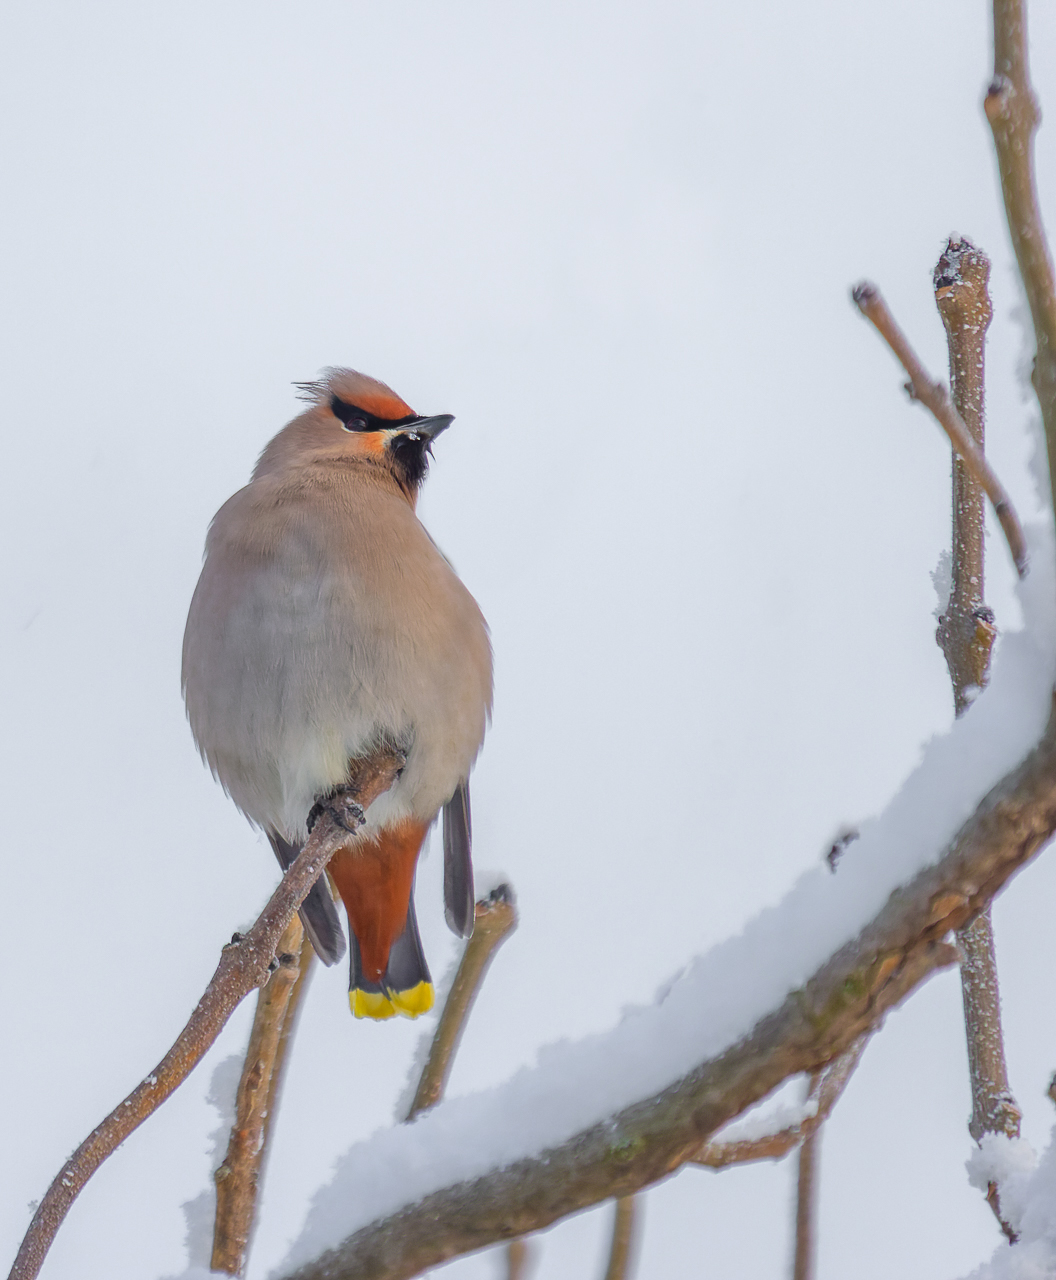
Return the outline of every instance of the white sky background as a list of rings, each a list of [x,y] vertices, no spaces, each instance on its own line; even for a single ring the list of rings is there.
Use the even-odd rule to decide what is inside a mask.
[[[985,4],[654,4],[314,3],[7,5],[0,15],[0,112],[5,173],[2,414],[5,422],[3,692],[8,964],[2,991],[0,1252],[11,1257],[37,1199],[71,1148],[162,1055],[204,987],[227,935],[253,918],[276,879],[274,859],[197,761],[179,698],[179,643],[209,518],[297,406],[289,383],[341,362],[385,378],[420,412],[453,411],[420,511],[490,618],[497,659],[496,720],[473,782],[478,864],[508,872],[521,900],[522,928],[497,959],[454,1068],[453,1093],[499,1082],[551,1040],[611,1027],[627,1003],[646,1001],[689,957],[731,934],[820,857],[836,827],[879,810],[953,711],[928,577],[949,537],[948,450],[846,294],[863,274],[876,279],[935,374],[946,360],[929,274],[950,230],[970,235],[994,257],[988,451],[1025,517],[1036,513],[1018,302],[981,97],[992,67]],[[943,975],[918,994],[873,1043],[824,1137],[820,1279],[957,1276],[989,1256],[999,1239],[990,1212],[965,1175],[969,1102],[957,975]],[[345,970],[317,971],[288,1077],[250,1277],[261,1280],[285,1250],[335,1155],[389,1120],[423,1024],[356,1024],[347,1013]],[[174,1276],[186,1267],[182,1205],[208,1186],[215,1112],[205,1101],[214,1068],[244,1044],[249,1002],[196,1075],[99,1173],[75,1207],[46,1265],[48,1280]],[[640,1275],[774,1276],[787,1268],[792,1162],[714,1174],[690,1170],[648,1195]],[[1042,1093],[1056,1062],[1051,1002],[1056,865],[1040,860],[996,907],[1011,1075],[1037,1147],[1054,1117]],[[600,1273],[609,1208],[548,1233],[538,1274],[558,1278]],[[436,976],[456,953],[442,920],[438,857],[419,874],[419,916]],[[1031,11],[1034,84],[1056,120],[1056,13],[1037,3]],[[1008,556],[992,536],[987,595],[1002,625],[1015,626]],[[1056,131],[1039,134],[1040,192],[1056,231]],[[487,1256],[451,1266],[459,1280],[497,1274]]]

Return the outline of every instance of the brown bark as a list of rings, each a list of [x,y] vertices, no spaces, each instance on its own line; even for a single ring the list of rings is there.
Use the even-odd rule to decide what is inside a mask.
[[[909,376],[907,387],[912,397],[926,407],[947,434],[955,451],[990,499],[1003,530],[1018,573],[1022,578],[1027,571],[1028,555],[1020,523],[1007,493],[971,436],[952,402],[945,386],[932,380],[894,319],[877,287],[863,281],[852,290],[852,298],[861,312],[878,330]]]
[[[223,1164],[214,1173],[217,1200],[211,1270],[237,1276],[244,1272],[254,1221],[265,1148],[268,1119],[274,1104],[274,1088],[280,1048],[294,990],[301,973],[300,960],[304,943],[303,929],[298,916],[294,914],[279,943],[278,968],[265,987],[260,990],[236,1100],[236,1116]]]
[[[466,945],[455,978],[441,1014],[407,1119],[411,1119],[438,1102],[443,1093],[466,1022],[494,955],[505,940],[517,928],[517,914],[512,889],[506,884],[497,887],[488,898],[475,903],[474,930]]]
[[[634,1273],[634,1269],[640,1213],[640,1203],[634,1195],[619,1198],[615,1201],[614,1218],[609,1258],[603,1280],[625,1280]]]
[[[1025,0],[993,0],[994,74],[983,105],[993,134],[1008,225],[1016,258],[1031,312],[1036,341],[1036,353],[1032,379],[1043,417],[1050,469],[1050,482],[1056,485],[1053,462],[1056,457],[1056,291],[1052,261],[1038,202],[1034,172],[1034,135],[1041,118],[1029,75]]]
[[[991,651],[996,634],[992,611],[985,605],[983,490],[957,453],[953,454],[951,595],[939,624],[937,640],[944,653],[950,673],[958,717],[968,708],[973,694],[988,683]],[[936,301],[947,332],[953,404],[982,455],[985,449],[984,406],[985,335],[993,314],[987,286],[991,267],[987,256],[966,240],[950,240],[934,272]]]
[[[955,453],[952,471],[952,515],[951,594],[936,635],[950,671],[957,717],[965,714],[975,693],[988,683],[991,652],[996,633],[992,613],[985,605],[985,551],[982,489]],[[1005,1058],[997,971],[989,906],[956,934],[962,955],[961,981],[973,1106],[969,1130],[977,1143],[986,1131],[1018,1136],[1021,1114],[1010,1091]],[[985,336],[993,313],[988,292],[990,265],[986,255],[967,240],[949,241],[934,272],[936,301],[947,332],[953,402],[981,453],[985,448]],[[986,1198],[1007,1237],[1014,1242],[1016,1234],[1000,1213],[998,1186],[990,1184]]]
[[[816,1232],[821,1126],[816,1126],[805,1139],[799,1149],[797,1176],[797,1197],[795,1221],[795,1241],[793,1267],[793,1280],[814,1280],[816,1256]],[[815,1095],[820,1079],[816,1074],[811,1081],[811,1095]]]
[[[385,746],[370,757],[354,763],[347,790],[332,806],[324,807],[305,846],[280,883],[249,933],[225,946],[213,978],[178,1039],[153,1072],[81,1143],[52,1183],[33,1216],[8,1280],[34,1280],[58,1230],[76,1196],[103,1161],[182,1083],[212,1045],[235,1009],[250,991],[267,983],[279,941],[288,923],[333,854],[362,819],[361,811],[392,785],[405,763],[403,755]]]
[[[526,1241],[522,1239],[514,1239],[507,1247],[507,1280],[526,1280],[531,1260],[531,1251]]]
[[[455,1256],[543,1228],[559,1218],[610,1198],[628,1195],[667,1176],[696,1156],[707,1137],[794,1074],[816,1071],[846,1051],[937,968],[953,963],[956,953],[943,939],[974,916],[1056,831],[1056,720],[1051,719],[1042,739],[1019,766],[989,792],[937,862],[894,893],[873,921],[756,1025],[751,1032],[662,1091],[573,1136],[567,1142],[466,1183],[449,1186],[384,1219],[372,1223],[288,1276],[286,1280],[403,1280]]]
[[[868,1037],[863,1037],[846,1052],[826,1067],[820,1076],[816,1095],[817,1100],[816,1111],[797,1124],[758,1138],[720,1142],[707,1141],[691,1162],[713,1168],[720,1168],[767,1159],[777,1160],[798,1147],[818,1129],[822,1126],[841,1096],[863,1053]]]

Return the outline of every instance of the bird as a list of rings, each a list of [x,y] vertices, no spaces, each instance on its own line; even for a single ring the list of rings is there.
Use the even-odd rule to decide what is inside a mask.
[[[366,808],[364,825],[334,854],[327,870],[349,920],[350,1010],[358,1018],[416,1017],[434,1005],[434,991],[416,920],[413,891],[417,863],[426,835],[443,811],[444,916],[455,935],[471,935],[474,913],[469,777],[491,718],[493,675],[489,630],[479,606],[417,517],[416,504],[436,439],[454,421],[450,414],[419,416],[387,384],[352,369],[330,367],[314,381],[295,384],[307,406],[263,448],[249,482],[220,508],[209,527],[201,575],[191,601],[183,643],[182,685],[190,727],[202,758],[243,815],[264,832],[284,870],[306,842],[313,811],[348,782],[350,762],[385,744],[403,751],[407,762],[394,785]],[[320,878],[300,908],[306,935],[323,963],[336,964],[345,952],[344,936],[326,877]]]

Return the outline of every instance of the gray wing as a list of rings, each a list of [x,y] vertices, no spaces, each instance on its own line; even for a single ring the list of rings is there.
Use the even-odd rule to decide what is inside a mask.
[[[346,947],[344,935],[334,902],[327,887],[325,873],[314,884],[300,907],[299,912],[304,929],[319,959],[327,966],[332,966],[344,956]],[[284,871],[291,865],[301,850],[302,845],[289,843],[276,833],[268,832],[268,838]]]
[[[474,887],[473,882],[471,816],[468,780],[464,780],[443,809],[444,888],[445,918],[450,929],[458,936],[469,938],[473,932],[474,918]]]

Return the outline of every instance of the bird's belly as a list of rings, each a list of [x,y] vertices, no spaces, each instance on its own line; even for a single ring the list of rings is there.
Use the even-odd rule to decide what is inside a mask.
[[[466,774],[482,742],[490,691],[480,674],[481,645],[488,647],[482,620],[468,612],[462,599],[417,581],[413,597],[371,592],[367,583],[353,580],[354,591],[327,573],[278,575],[274,563],[234,599],[211,600],[210,625],[195,629],[207,638],[187,660],[188,707],[198,740],[210,742],[209,762],[231,796],[251,819],[294,840],[305,837],[305,819],[314,801],[346,780],[348,759],[366,753],[383,737],[406,750],[409,762],[397,784],[370,808],[370,827],[411,816],[428,822]],[[221,702],[202,706],[196,690],[223,691]]]

